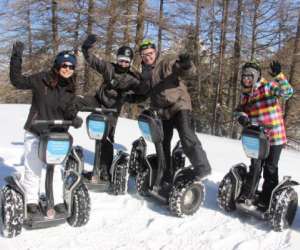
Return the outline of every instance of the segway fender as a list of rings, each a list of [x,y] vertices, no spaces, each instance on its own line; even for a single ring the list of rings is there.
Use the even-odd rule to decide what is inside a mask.
[[[68,206],[68,216],[70,216],[72,212],[73,197],[73,193],[77,186],[82,182],[82,178],[80,174],[73,170],[69,170],[64,180],[64,199],[66,203]]]
[[[193,168],[192,166],[188,166],[188,167],[178,169],[175,173],[173,179],[173,184],[174,184],[179,181],[183,180],[184,181],[189,181],[194,179],[195,178],[193,170]]]
[[[232,174],[236,182],[235,188],[235,192],[234,199],[237,199],[241,191],[243,182],[243,179],[241,175],[241,170],[244,170],[246,173],[247,166],[243,163],[239,163],[231,167],[230,171]]]

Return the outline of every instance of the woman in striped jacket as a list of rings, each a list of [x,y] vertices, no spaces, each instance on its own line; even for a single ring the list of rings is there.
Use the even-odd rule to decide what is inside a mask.
[[[262,192],[259,198],[259,201],[263,206],[269,203],[270,198],[272,191],[278,183],[278,163],[283,146],[287,141],[285,128],[282,110],[279,101],[281,97],[286,100],[291,97],[293,93],[293,89],[284,75],[281,71],[281,66],[279,62],[274,61],[270,65],[271,72],[270,73],[274,78],[270,82],[261,77],[261,68],[256,62],[246,62],[242,68],[242,74],[241,78],[242,90],[240,103],[236,111],[236,115],[240,124],[243,126],[247,126],[247,124],[257,124],[264,125],[267,129],[270,142],[270,152],[268,157],[263,164],[263,174],[264,182],[262,188]],[[249,175],[245,187],[245,192],[249,191],[254,170],[251,164]]]

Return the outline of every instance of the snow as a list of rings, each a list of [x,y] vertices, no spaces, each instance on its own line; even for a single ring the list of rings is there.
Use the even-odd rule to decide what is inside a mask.
[[[206,198],[204,204],[194,216],[179,218],[170,215],[167,207],[161,204],[152,198],[143,198],[136,193],[134,180],[130,178],[128,194],[121,196],[115,196],[105,193],[98,193],[90,192],[91,200],[91,210],[90,221],[84,227],[74,228],[66,224],[55,227],[37,230],[27,230],[23,228],[21,235],[11,239],[0,237],[0,243],[1,249],[121,249],[212,249],[220,250],[235,249],[241,250],[247,249],[299,249],[300,239],[300,209],[298,209],[292,228],[280,233],[272,231],[268,223],[238,212],[228,214],[219,209],[216,202],[216,198],[218,185],[231,166],[239,162],[250,162],[244,154],[240,141],[200,134],[200,139],[211,163],[214,172],[204,183],[206,190]],[[24,125],[29,109],[28,105],[4,105],[0,106],[0,129],[1,133],[0,148],[0,188],[4,185],[4,177],[16,171],[23,173],[22,164]],[[117,125],[115,140],[115,149],[122,149],[130,152],[132,142],[140,136],[139,130],[136,121],[120,118]],[[285,175],[291,175],[295,181],[300,181],[300,153],[292,150],[284,150],[279,164],[280,179]],[[70,131],[74,138],[74,145],[80,145],[84,148],[86,169],[91,169],[93,162],[94,142],[88,138],[84,125],[79,130],[71,129]],[[173,146],[178,141],[178,135],[174,133]],[[153,151],[153,145],[148,145],[149,152]],[[80,114],[84,119],[87,114]],[[298,194],[300,189],[296,187]]]

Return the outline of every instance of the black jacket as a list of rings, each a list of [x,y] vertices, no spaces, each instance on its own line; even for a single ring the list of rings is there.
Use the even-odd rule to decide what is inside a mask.
[[[35,128],[32,125],[33,120],[43,120],[62,119],[71,120],[75,118],[70,116],[67,111],[67,108],[73,100],[75,96],[75,75],[67,79],[60,78],[54,69],[53,69],[48,72],[42,72],[28,76],[22,75],[22,56],[14,51],[11,56],[10,67],[10,81],[17,89],[30,90],[32,91],[32,102],[27,120],[25,124],[24,129],[36,134],[39,135],[41,131],[39,131]]]
[[[110,62],[107,62],[98,58],[91,52],[91,48],[82,47],[82,51],[85,58],[89,65],[99,73],[103,76],[103,83],[97,91],[95,97],[100,105],[109,108],[115,108],[120,111],[125,101],[125,94],[132,92],[136,94],[144,94],[145,90],[140,82],[140,75],[130,70],[125,72],[120,69],[118,65]]]

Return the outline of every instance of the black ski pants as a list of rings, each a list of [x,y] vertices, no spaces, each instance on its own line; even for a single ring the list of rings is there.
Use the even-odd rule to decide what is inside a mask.
[[[205,152],[202,147],[201,143],[195,133],[193,124],[192,119],[191,111],[187,110],[181,110],[174,115],[171,119],[167,120],[163,120],[163,130],[164,134],[163,147],[164,152],[166,161],[166,165],[165,178],[169,177],[171,173],[171,142],[173,135],[173,129],[176,128],[178,132],[184,152],[189,159],[195,170],[195,176],[200,175],[201,171],[211,171],[211,167],[208,160]]]

